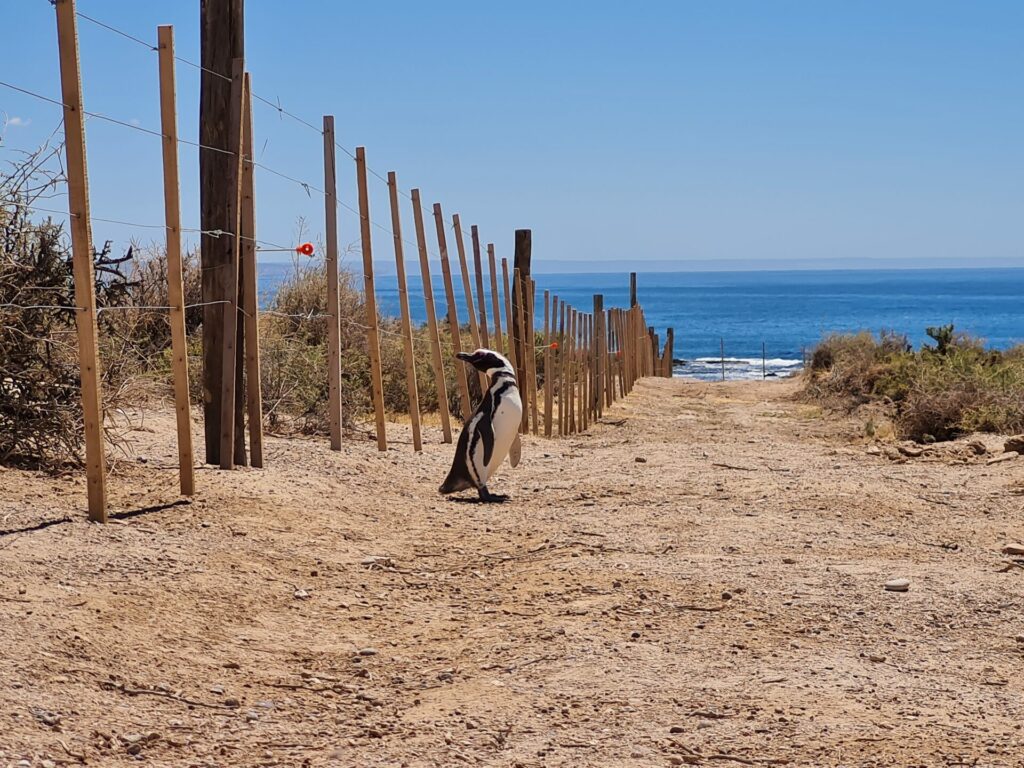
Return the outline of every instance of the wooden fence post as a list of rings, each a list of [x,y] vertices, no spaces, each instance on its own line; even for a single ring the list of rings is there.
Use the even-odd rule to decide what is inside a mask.
[[[508,357],[517,376],[517,383],[522,391],[524,382],[521,381],[514,340],[516,324],[513,309],[513,304],[511,299],[508,260],[503,257],[502,262],[503,286],[506,316],[508,348]],[[524,402],[524,413],[526,403]]]
[[[532,242],[532,231],[527,229],[515,230],[515,246],[513,267],[519,270],[519,274],[525,279],[529,279],[531,274]],[[524,340],[520,333],[521,327],[517,324],[513,331],[513,342],[516,346],[516,356],[522,364],[526,360],[523,348]],[[518,318],[523,295],[520,290],[520,281],[517,277],[513,286],[512,300],[514,317]]]
[[[545,405],[544,410],[544,433],[546,437],[552,437],[553,415],[553,387],[552,342],[553,311],[552,306],[557,307],[557,296],[552,300],[549,290],[544,290],[544,352],[543,365]]]
[[[220,469],[231,470],[235,464],[236,377],[238,373],[237,354],[239,279],[239,266],[241,254],[241,194],[244,150],[243,133],[244,93],[244,62],[240,57],[232,60],[232,72],[229,147],[234,154],[231,166],[232,177],[231,186],[232,194],[228,206],[228,218],[232,239],[232,257],[224,270],[226,292],[223,316],[223,323],[220,416]]]
[[[387,445],[378,326],[378,318],[374,285],[371,222],[368,197],[365,147],[356,147],[356,163],[364,280],[364,296],[367,320],[367,335],[369,351],[371,382],[375,413],[377,444],[379,451],[387,451]]]
[[[330,429],[330,446],[332,450],[340,450],[342,445],[343,429],[341,393],[340,349],[341,343],[339,281],[339,257],[337,219],[336,162],[334,116],[323,116],[325,195],[326,247],[328,322],[328,375],[329,387],[328,410]]]
[[[495,340],[495,350],[502,354],[504,349],[502,337],[501,320],[498,291],[494,245],[489,243],[487,246],[490,280],[492,297],[492,314],[494,326]]]
[[[594,310],[593,316],[595,325],[594,356],[594,373],[595,389],[593,398],[595,418],[599,418],[603,415],[605,391],[605,378],[606,362],[605,355],[606,333],[603,295],[597,294],[593,296]]]
[[[569,346],[566,331],[566,319],[568,308],[566,302],[562,301],[560,306],[559,337],[559,418],[558,433],[560,437],[566,435],[567,406],[566,399],[566,363]]]
[[[668,378],[672,378],[674,373],[674,328],[668,327],[666,334],[666,346],[667,368],[664,375]]]
[[[453,347],[453,353],[462,352],[461,335],[448,255],[446,236],[441,205],[436,202],[433,207],[433,211],[447,302],[449,326]],[[464,423],[469,423],[473,410],[469,388],[466,367],[461,361],[456,361],[455,366],[456,374],[460,392],[462,414]]]
[[[523,410],[521,422],[521,432],[526,435],[529,430],[531,401],[536,398],[535,382],[530,382],[528,351],[524,342],[526,335],[526,309],[523,302],[523,298],[526,293],[524,286],[525,282],[522,274],[519,269],[515,267],[514,274],[514,290],[521,299],[517,302],[513,298],[513,304],[516,311],[516,326],[520,343],[517,353],[520,357],[519,375],[517,377],[519,388],[523,401]]]
[[[468,316],[471,338],[474,349],[481,348],[481,340],[480,333],[473,296],[473,289],[472,282],[469,276],[468,263],[459,213],[453,215],[453,224],[462,277],[462,281]],[[487,390],[487,382],[486,375],[481,372],[476,372],[480,388],[481,398]]]
[[[488,324],[486,304],[486,295],[484,285],[484,278],[482,266],[482,255],[478,229],[477,225],[471,225],[471,235],[477,295],[477,305],[479,313],[479,321],[480,335],[482,346],[486,348],[491,348],[490,338],[488,330]]]
[[[59,0],[55,3],[57,24],[67,166],[69,207],[79,360],[85,436],[88,513],[90,521],[105,523],[107,518],[106,469],[101,396],[92,240],[83,106],[77,31],[77,20],[74,0]]]
[[[439,409],[442,425],[444,443],[451,443],[452,439],[446,379],[440,345],[436,311],[433,294],[422,208],[419,189],[414,189],[410,192],[412,203],[425,305],[428,322],[428,329]]]
[[[539,434],[539,391],[537,385],[536,356],[536,284],[534,280],[528,279],[525,294],[528,300],[527,311],[527,336],[528,364],[532,398],[531,407],[532,431],[534,435]]]
[[[396,172],[388,172],[388,182],[398,286],[402,331],[404,343],[406,370],[408,404],[413,440],[414,451],[419,453],[422,449],[420,419],[412,329],[407,288],[398,191]]]
[[[258,315],[258,268],[256,244],[253,131],[251,76],[248,72],[244,76],[245,99],[243,123],[243,150],[245,158],[243,165],[241,211],[240,219],[242,279],[241,299],[243,316],[246,408],[248,417],[250,458],[250,465],[255,468],[263,468],[262,388],[261,383]],[[240,458],[244,459],[244,439]]]
[[[630,272],[630,308],[637,306],[637,272]]]
[[[169,314],[171,334],[173,380],[176,418],[180,493],[185,496],[194,495],[194,462],[192,445],[185,310],[181,245],[179,168],[178,164],[174,33],[172,25],[158,26],[158,36],[163,167]]]

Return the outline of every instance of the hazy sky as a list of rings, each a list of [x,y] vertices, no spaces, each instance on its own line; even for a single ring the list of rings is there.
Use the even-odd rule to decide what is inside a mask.
[[[248,1],[247,56],[255,91],[318,125],[324,112],[336,115],[340,144],[366,146],[370,165],[382,173],[396,169],[401,187],[421,186],[426,205],[439,200],[509,256],[515,227],[533,228],[535,260],[685,259],[1024,258],[1024,4],[1018,0],[862,2],[732,0],[617,2],[345,2],[337,0]],[[162,224],[160,148],[156,138],[91,119],[87,126],[94,216]],[[86,109],[159,129],[156,54],[81,20],[80,31]],[[0,43],[5,61],[0,79],[59,99],[54,13],[47,0],[0,0]],[[198,61],[199,0],[79,0],[79,10],[148,40],[159,23],[175,23],[179,56]],[[261,163],[322,185],[322,144],[316,133],[257,104],[255,128]],[[259,236],[290,245],[298,216],[306,216],[312,238],[322,232],[323,202],[290,182],[257,172]],[[7,115],[0,160],[37,145],[60,121],[60,109],[0,87],[0,110]],[[198,136],[198,72],[179,64],[179,131],[189,139]],[[197,149],[181,147],[185,226],[198,226]],[[340,198],[355,205],[354,164],[339,154]],[[159,232],[96,224],[95,239],[161,236]],[[389,224],[385,185],[372,179],[374,219]],[[342,211],[342,242],[357,240],[356,218]],[[375,257],[392,257],[390,237],[375,229]],[[407,238],[414,236],[407,202],[403,222]]]

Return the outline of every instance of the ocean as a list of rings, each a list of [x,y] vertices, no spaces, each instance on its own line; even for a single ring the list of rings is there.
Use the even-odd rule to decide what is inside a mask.
[[[663,344],[666,326],[675,328],[675,375],[708,380],[721,379],[724,349],[726,379],[761,378],[763,369],[770,376],[784,376],[801,370],[806,352],[827,333],[890,330],[906,334],[916,346],[926,341],[925,327],[953,323],[956,329],[983,338],[991,347],[1004,349],[1024,341],[1024,269],[1005,268],[902,270],[856,270],[639,273],[638,296],[650,325],[654,325]],[[548,290],[581,310],[593,308],[593,294],[604,294],[606,307],[626,307],[629,299],[629,272],[620,273],[538,274],[538,324],[543,322],[543,290]],[[380,276],[376,281],[379,308],[385,315],[399,315],[397,282],[394,276]],[[260,291],[264,304],[291,266],[267,263],[260,268]],[[419,275],[409,278],[413,322],[422,323],[426,318]],[[447,310],[439,270],[433,275],[435,302],[442,317]],[[462,302],[461,276],[455,275],[457,301]],[[460,303],[460,318],[466,319],[464,305]]]

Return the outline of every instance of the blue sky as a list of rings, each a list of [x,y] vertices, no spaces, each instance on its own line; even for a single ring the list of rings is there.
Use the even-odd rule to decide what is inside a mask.
[[[323,113],[335,114],[340,144],[366,146],[370,165],[382,173],[396,169],[402,188],[421,187],[427,205],[439,200],[509,256],[515,227],[533,228],[535,260],[589,262],[643,259],[734,261],[892,259],[1024,259],[1024,3],[1007,0],[979,2],[663,1],[370,3],[249,0],[247,12],[247,57],[256,92],[319,125]],[[159,139],[92,120],[87,125],[93,215],[156,224],[163,222]],[[155,54],[82,21],[80,31],[86,109],[159,128]],[[47,0],[4,0],[0,33],[6,63],[0,79],[59,98],[54,16]],[[175,24],[179,56],[199,61],[198,0],[79,0],[79,10],[149,40],[160,22]],[[256,142],[262,163],[321,185],[322,147],[317,133],[256,105]],[[322,233],[323,203],[289,182],[257,172],[259,236],[290,245],[299,217],[307,217],[309,239]],[[60,109],[0,88],[0,110],[7,115],[0,160],[35,146],[58,125]],[[180,134],[198,136],[198,72],[178,66]],[[197,149],[181,147],[183,212],[186,226],[198,226]],[[96,224],[95,239],[151,239],[160,232]],[[351,161],[339,154],[339,191],[343,201],[355,205],[355,174]],[[389,223],[385,186],[371,178],[372,218]],[[357,220],[342,211],[341,242],[358,240]],[[375,257],[392,258],[390,237],[375,229]],[[408,240],[414,235],[407,200],[402,220]]]

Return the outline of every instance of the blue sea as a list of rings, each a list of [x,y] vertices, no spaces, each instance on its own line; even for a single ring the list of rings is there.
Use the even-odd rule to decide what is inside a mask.
[[[780,376],[801,370],[806,352],[825,335],[834,332],[893,330],[907,335],[916,346],[926,341],[925,327],[948,324],[984,339],[991,347],[1004,349],[1024,341],[1024,268],[924,270],[857,270],[643,273],[638,274],[638,296],[650,325],[654,325],[663,344],[666,327],[675,328],[675,375],[710,380],[721,379],[723,355],[727,379],[762,377],[762,360],[766,374]],[[548,290],[581,310],[592,309],[594,294],[604,294],[605,307],[626,307],[629,299],[629,272],[590,274],[538,274],[538,324],[543,322],[543,290]],[[378,306],[385,315],[399,315],[396,277],[377,277]],[[269,264],[261,266],[261,293],[265,301],[291,265]],[[415,323],[426,322],[419,276],[410,278],[411,311]],[[440,275],[433,278],[437,312],[447,312]],[[457,301],[462,302],[461,279],[456,274]],[[460,303],[460,318],[466,320],[464,305]]]

